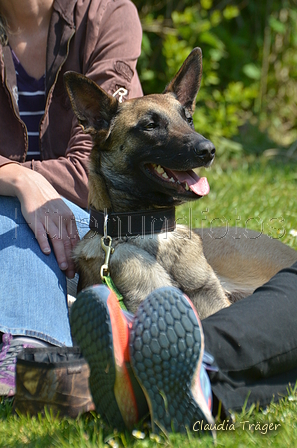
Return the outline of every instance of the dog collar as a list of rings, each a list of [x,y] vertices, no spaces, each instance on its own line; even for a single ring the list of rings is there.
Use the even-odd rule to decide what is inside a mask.
[[[148,210],[136,212],[118,213],[107,213],[90,208],[90,215],[89,228],[94,231],[102,235],[107,235],[111,237],[121,238],[122,237],[152,235],[161,233],[174,231],[176,227],[175,214],[175,207],[174,207],[157,210]]]

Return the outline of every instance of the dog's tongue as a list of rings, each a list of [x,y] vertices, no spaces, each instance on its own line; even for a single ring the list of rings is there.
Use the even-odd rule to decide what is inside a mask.
[[[188,182],[187,183],[191,191],[200,196],[204,196],[208,194],[210,190],[210,188],[206,177],[202,177],[200,178],[194,171],[190,170],[188,171],[172,171],[173,174],[180,183]]]

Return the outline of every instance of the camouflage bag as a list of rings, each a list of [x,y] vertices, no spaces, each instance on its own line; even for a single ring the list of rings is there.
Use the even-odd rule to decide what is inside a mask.
[[[26,348],[17,356],[16,375],[16,392],[14,402],[14,410],[18,412],[31,415],[44,414],[45,407],[55,415],[59,414],[62,417],[66,416],[74,418],[81,414],[95,409],[92,399],[89,387],[89,367],[82,355],[78,347],[68,348],[52,347],[54,348]]]

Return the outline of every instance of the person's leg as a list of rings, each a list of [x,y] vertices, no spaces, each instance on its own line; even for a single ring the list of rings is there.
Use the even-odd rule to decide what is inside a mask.
[[[72,342],[68,316],[68,311],[66,297],[66,278],[64,274],[59,268],[53,252],[49,255],[43,254],[31,230],[26,223],[21,213],[20,204],[16,198],[0,196],[0,279],[1,283],[0,294],[0,332],[14,335],[32,337],[45,341],[58,346],[71,346]],[[65,199],[66,204],[71,208],[76,219],[79,232],[81,237],[88,231],[88,213]]]
[[[297,327],[296,323],[297,309],[297,262],[292,267],[282,270],[263,286],[259,288],[250,296],[230,306],[203,320],[202,325],[205,337],[205,349],[213,355],[218,368],[218,372],[209,372],[213,393],[222,404],[223,410],[227,415],[231,411],[240,411],[247,400],[247,406],[257,403],[262,407],[267,406],[274,397],[276,401],[286,395],[289,382],[294,386],[297,379]]]
[[[153,432],[190,432],[197,435],[200,433],[210,431],[215,437],[214,420],[211,413],[211,393],[208,379],[202,364],[204,349],[204,338],[200,320],[194,305],[184,293],[175,287],[163,287],[155,290],[141,303],[135,314],[129,338],[131,365],[148,401]]]
[[[297,263],[291,267],[280,272],[251,296],[217,313],[202,321],[202,329],[199,319],[187,297],[180,291],[176,290],[172,304],[164,294],[165,287],[155,291],[141,304],[134,318],[130,335],[130,352],[132,365],[137,378],[148,400],[152,419],[154,423],[168,429],[173,421],[180,431],[191,422],[211,422],[204,404],[209,402],[200,372],[203,349],[203,344],[196,339],[197,351],[193,351],[193,332],[198,331],[202,341],[204,337],[206,351],[213,356],[218,369],[209,370],[212,390],[216,398],[221,401],[226,415],[229,410],[240,411],[248,398],[247,405],[258,403],[262,406],[269,404],[274,397],[278,399],[286,395],[288,384],[295,384],[297,377],[297,328],[296,324],[297,298]],[[98,306],[89,306],[84,299],[86,292],[82,292],[75,306],[76,314],[72,321],[81,344],[89,348],[92,357],[97,357],[102,344],[101,338],[97,336],[90,345],[90,331],[81,325],[82,321],[90,322],[89,317]],[[179,391],[183,396],[191,416],[177,412],[175,400]],[[108,373],[99,363],[100,375],[91,374],[92,387],[101,387],[98,381]],[[191,313],[190,320],[180,311],[185,305]],[[106,367],[112,363],[112,357],[107,358]],[[111,314],[105,321],[106,326],[111,318]],[[193,352],[198,356],[192,358]],[[110,338],[111,347],[114,341]],[[172,292],[176,288],[168,288]],[[212,415],[216,415],[215,408]]]
[[[104,285],[97,285],[81,291],[71,309],[70,320],[73,334],[90,366],[90,385],[97,412],[111,424],[120,429],[125,425],[130,428],[143,416],[147,413],[147,400],[149,407],[153,431],[163,430],[164,432],[194,430],[194,434],[207,430],[213,430],[214,421],[211,415],[211,395],[209,379],[202,365],[203,347],[203,335],[199,318],[191,302],[181,291],[172,287],[160,288],[151,293],[140,306],[134,316],[122,311],[115,295]]]
[[[144,396],[131,370],[129,350],[129,327],[134,316],[122,311],[116,296],[104,285],[95,285],[85,289],[78,294],[77,299],[72,306],[70,314],[70,320],[72,333],[90,367],[90,387],[97,412],[111,425],[120,430],[126,426],[131,430],[148,410]]]

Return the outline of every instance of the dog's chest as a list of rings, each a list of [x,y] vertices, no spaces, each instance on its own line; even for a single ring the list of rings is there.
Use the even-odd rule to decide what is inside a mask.
[[[176,231],[144,236],[112,239],[112,246],[114,250],[110,257],[109,264],[111,277],[117,282],[119,290],[124,277],[134,282],[142,283],[145,276],[151,272],[160,277],[163,272],[163,278],[170,277],[175,285],[181,285],[185,283],[198,286],[205,281],[208,269],[202,248],[201,238],[184,226],[177,226]],[[79,244],[76,250],[76,259],[79,269],[84,271],[83,276],[86,279],[84,285],[100,282],[100,268],[105,262],[105,254],[101,246],[101,235],[90,231]]]
[[[190,230],[185,226],[177,226],[176,230],[171,232],[128,238],[124,240],[115,241],[114,261],[118,263],[125,263],[125,248],[136,257],[143,257],[144,262],[149,259],[153,259],[158,263],[169,273],[178,272],[178,266],[193,264],[194,260],[199,262],[199,257],[203,256],[201,238],[195,234],[191,234]],[[118,247],[121,247],[121,259],[116,256]]]

